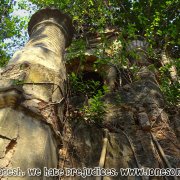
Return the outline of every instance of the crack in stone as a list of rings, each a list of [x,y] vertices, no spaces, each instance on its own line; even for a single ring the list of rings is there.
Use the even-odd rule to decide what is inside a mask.
[[[17,143],[17,139],[12,139],[6,148],[5,154],[6,154],[15,147]]]
[[[11,139],[5,136],[1,135],[0,134],[0,138],[10,140],[11,142]]]

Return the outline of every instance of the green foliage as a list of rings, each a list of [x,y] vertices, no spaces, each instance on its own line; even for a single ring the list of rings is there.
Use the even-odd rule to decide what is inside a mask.
[[[21,48],[24,44],[28,37],[27,32],[27,26],[29,19],[30,15],[34,12],[35,8],[36,10],[35,6],[31,6],[29,2],[24,0],[16,1],[18,0],[0,0],[0,51],[0,66],[5,66],[12,55],[16,50]]]
[[[67,59],[69,60],[79,56],[82,62],[84,59],[84,53],[88,48],[91,50],[89,46],[89,40],[92,37],[101,37],[101,41],[93,48],[94,54],[98,59],[95,64],[95,68],[97,68],[103,64],[112,64],[118,68],[124,68],[128,69],[132,72],[137,73],[137,68],[133,65],[132,67],[128,62],[128,54],[126,51],[126,47],[129,41],[133,39],[141,39],[146,40],[149,44],[147,51],[149,57],[159,62],[161,51],[165,48],[172,57],[178,58],[180,50],[179,29],[180,25],[179,16],[179,0],[163,0],[159,1],[155,0],[120,0],[109,0],[101,1],[89,0],[85,1],[81,0],[41,0],[37,1],[33,0],[28,1],[22,0],[18,1],[14,0],[1,0],[0,7],[0,66],[7,64],[8,59],[17,48],[20,48],[27,39],[26,31],[28,18],[36,9],[49,6],[58,8],[72,16],[74,25],[76,30],[74,39],[71,46],[67,51]],[[176,102],[174,97],[178,95],[176,90],[177,86],[167,80],[165,71],[161,75],[162,89],[169,101]],[[72,76],[74,85],[74,88],[81,92],[86,91],[94,91],[92,86],[97,87],[98,85],[93,82],[87,82],[88,86],[82,85],[83,83]],[[104,35],[104,32],[108,29],[116,29],[117,33],[117,40],[113,43],[108,41]],[[29,11],[29,16],[23,17],[12,15],[17,9]],[[132,52],[134,59],[138,59],[136,54]],[[90,96],[94,96],[93,92]],[[24,30],[21,29],[25,26]]]
[[[69,82],[71,89],[71,95],[76,95],[81,94],[88,95],[86,96],[91,97],[99,92],[99,89],[103,94],[108,92],[109,91],[107,86],[101,84],[102,82],[91,79],[87,80],[83,80],[83,73],[79,73],[77,76],[73,71],[69,76]]]
[[[166,101],[168,104],[169,105],[179,105],[180,101],[180,85],[178,81],[174,81],[176,82],[171,81],[170,74],[169,74],[171,66],[174,65],[176,67],[177,71],[178,75],[179,74],[180,66],[180,61],[176,59],[173,64],[167,64],[164,66],[160,68],[161,77],[160,77],[161,82],[160,86],[161,90],[164,94],[165,95]]]
[[[89,32],[93,32],[98,33],[104,32],[105,28],[110,27],[116,27],[120,29],[123,33],[129,37],[133,37],[139,35],[147,37],[150,42],[153,41],[152,44],[157,42],[154,41],[164,39],[166,35],[173,39],[178,36],[177,30],[179,20],[178,11],[178,0],[170,0],[157,1],[153,0],[151,1],[147,0],[143,1],[136,1],[124,0],[120,1],[116,0],[103,1],[87,0],[89,1],[75,0],[62,1],[54,0],[45,0],[35,1],[33,0],[31,1],[41,6],[52,6],[57,7],[68,13],[72,15],[76,28],[78,35],[82,34],[84,38]],[[171,33],[173,29],[173,34]]]
[[[69,76],[70,85],[71,89],[71,95],[84,95],[84,97],[86,97],[88,101],[80,110],[80,111],[83,116],[83,120],[93,123],[101,124],[105,113],[105,106],[103,101],[102,100],[104,93],[108,92],[108,88],[105,85],[101,87],[100,82],[98,81],[91,80],[83,81],[82,76],[78,76],[74,73],[71,73]]]
[[[77,57],[81,60],[83,59],[85,51],[86,51],[86,42],[82,39],[78,40],[74,40],[72,44],[69,48],[67,52],[66,58],[68,62],[68,60],[71,60],[76,57]]]
[[[169,78],[164,76],[161,80],[162,80],[161,83],[161,89],[165,96],[166,100],[166,101],[168,104],[169,105],[178,105],[179,102],[180,104],[180,86],[179,82],[175,82],[171,83]]]
[[[7,53],[6,55],[6,52],[2,49],[0,49],[0,67],[2,67],[7,64],[8,61],[10,57],[9,57]]]
[[[12,3],[10,1],[6,0],[1,0],[0,3],[0,66],[2,66],[6,64],[8,60],[9,56],[6,53],[4,49],[5,49],[6,45],[3,41],[5,38],[10,37],[13,35],[12,26],[12,24],[9,19],[9,15],[12,11]]]
[[[101,124],[103,120],[103,118],[105,114],[105,106],[103,101],[102,100],[103,96],[104,96],[102,92],[103,91],[98,90],[97,94],[93,96],[93,97],[89,99],[89,104],[88,106],[84,106],[82,110],[84,119],[85,120],[90,122],[93,123]]]
[[[14,79],[13,81],[13,85],[23,85],[24,84],[24,80]]]

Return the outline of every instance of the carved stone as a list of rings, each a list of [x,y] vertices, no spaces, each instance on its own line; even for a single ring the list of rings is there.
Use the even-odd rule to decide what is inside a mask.
[[[64,63],[64,57],[65,47],[70,45],[73,33],[73,29],[71,21],[69,17],[58,10],[48,8],[39,11],[33,15],[29,23],[28,32],[29,30],[30,39],[23,49],[17,51],[9,62],[6,68],[2,70],[0,77],[0,82],[5,82],[0,84],[0,164],[0,168],[15,168],[20,167],[26,174],[23,179],[29,179],[26,169],[30,168],[40,168],[43,176],[43,168],[58,168],[58,147],[60,140],[59,136],[61,129],[61,124],[63,120],[63,100],[65,95],[66,71]],[[32,179],[40,179],[40,177],[35,177]],[[47,178],[51,180],[55,178]]]

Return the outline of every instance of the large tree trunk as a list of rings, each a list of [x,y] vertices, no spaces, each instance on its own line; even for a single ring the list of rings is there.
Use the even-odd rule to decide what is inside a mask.
[[[63,119],[63,106],[64,98],[66,95],[66,71],[64,63],[64,55],[65,49],[70,43],[72,36],[72,27],[70,18],[66,15],[57,10],[51,9],[43,9],[33,15],[29,23],[29,29],[30,39],[23,49],[15,53],[13,57],[5,68],[2,70],[0,78],[0,168],[15,168],[20,167],[21,171],[18,176],[24,175],[23,172],[27,173],[23,179],[30,179],[26,170],[29,168],[39,168],[42,172],[41,177],[33,177],[33,179],[44,179],[48,178],[43,176],[43,167],[52,168],[58,168],[58,147],[61,142],[60,135]],[[19,179],[18,177],[14,177],[14,179]],[[53,177],[48,179],[55,179]]]

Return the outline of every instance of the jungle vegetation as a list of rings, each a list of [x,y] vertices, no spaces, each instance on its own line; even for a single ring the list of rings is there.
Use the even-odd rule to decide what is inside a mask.
[[[92,37],[101,37],[102,41],[101,46],[98,46],[95,52],[97,57],[96,65],[111,63],[118,68],[124,68],[135,73],[137,68],[136,66],[131,67],[128,63],[128,54],[126,50],[126,46],[130,41],[138,39],[148,42],[147,54],[152,63],[149,67],[158,75],[158,77],[161,89],[167,101],[167,105],[178,106],[179,98],[179,87],[178,77],[180,69],[180,62],[179,58],[180,50],[180,2],[177,0],[97,0],[60,0],[41,0],[37,1],[33,0],[0,0],[0,66],[5,66],[15,51],[23,46],[28,39],[27,30],[27,25],[30,17],[35,11],[44,7],[50,7],[57,8],[68,14],[72,17],[75,30],[74,38],[71,45],[67,50],[67,61],[76,57],[83,57],[84,53],[88,47],[88,40]],[[118,37],[111,50],[111,53],[107,54],[104,51],[109,45],[103,33],[107,31],[114,30]],[[176,70],[177,80],[173,80],[171,76],[171,70],[173,66]],[[164,52],[169,60],[166,64],[162,65],[162,55]],[[76,84],[80,82],[74,73],[69,76]],[[88,82],[92,86],[91,93],[93,88],[96,89],[97,84],[93,84],[92,82]],[[86,87],[82,85],[78,91],[83,92]],[[98,90],[93,96],[97,98],[100,93]],[[24,11],[26,15],[22,15]]]

